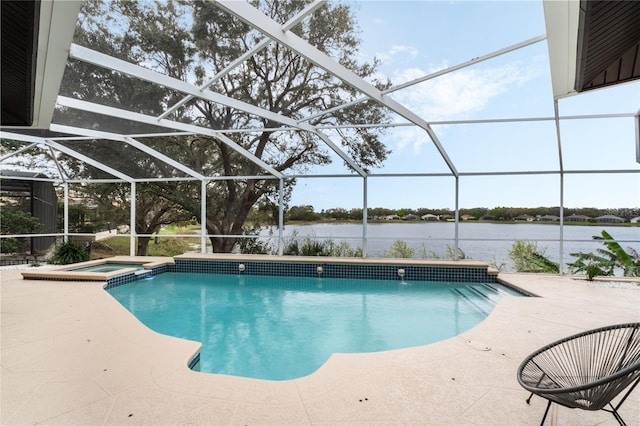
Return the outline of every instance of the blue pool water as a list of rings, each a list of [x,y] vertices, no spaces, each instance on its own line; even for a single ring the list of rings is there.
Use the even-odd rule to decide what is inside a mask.
[[[500,297],[506,294],[519,294],[499,285],[434,282],[403,282],[399,281],[208,274],[192,273],[165,273],[152,278],[109,289],[109,293],[146,325],[156,332],[202,342],[199,371],[274,380],[293,379],[313,373],[334,353],[374,352],[428,344],[454,336],[473,327],[486,317]]]
[[[128,268],[143,269],[142,263],[118,263],[114,262],[112,263],[105,263],[96,265],[88,266],[72,269],[69,271],[80,272],[108,272],[115,271]]]

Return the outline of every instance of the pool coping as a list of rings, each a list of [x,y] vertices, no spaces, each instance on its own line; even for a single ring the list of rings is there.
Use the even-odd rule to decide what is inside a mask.
[[[111,263],[140,263],[144,269],[149,270],[158,267],[175,264],[173,258],[169,257],[126,256],[115,256],[109,258],[99,259],[66,265],[58,266],[44,270],[25,270],[21,272],[24,279],[55,280],[82,281],[107,281],[114,278],[122,276],[136,273],[137,268],[124,268],[119,270],[106,272],[90,272],[86,271],[78,272],[71,268],[85,267]]]

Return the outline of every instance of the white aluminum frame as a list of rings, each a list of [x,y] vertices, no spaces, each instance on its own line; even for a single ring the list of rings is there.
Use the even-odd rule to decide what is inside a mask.
[[[68,57],[183,93],[184,97],[157,117],[57,95],[56,102],[58,106],[86,111],[110,117],[125,118],[132,121],[173,130],[166,133],[122,134],[55,124],[48,126],[49,130],[72,136],[44,138],[12,132],[8,126],[0,130],[0,137],[22,141],[30,144],[0,158],[1,163],[36,146],[49,150],[58,170],[59,178],[52,180],[62,184],[64,191],[64,238],[68,239],[68,210],[69,184],[81,181],[68,178],[57,160],[57,153],[64,153],[112,175],[115,179],[96,179],[91,182],[128,182],[131,188],[130,254],[135,254],[135,216],[136,184],[140,182],[189,180],[201,182],[201,223],[206,219],[206,191],[208,182],[233,179],[278,179],[279,190],[278,239],[278,254],[283,252],[284,204],[284,179],[352,177],[362,179],[363,230],[362,235],[363,256],[367,256],[368,194],[369,178],[410,177],[453,177],[455,184],[455,254],[459,246],[459,186],[461,177],[558,174],[560,197],[560,264],[563,265],[562,253],[564,238],[564,176],[570,174],[640,174],[640,169],[590,170],[566,170],[564,166],[561,135],[561,125],[564,120],[633,117],[636,131],[636,161],[640,164],[640,110],[634,114],[612,114],[559,116],[558,99],[572,94],[571,57],[566,57],[567,46],[571,46],[576,28],[575,2],[544,2],[544,11],[549,30],[547,35],[538,36],[381,91],[299,37],[290,30],[325,4],[327,0],[316,0],[283,24],[279,24],[245,1],[216,0],[217,6],[245,22],[264,35],[253,48],[241,55],[200,87],[71,43]],[[554,116],[475,120],[427,121],[387,95],[391,93],[547,40],[549,47],[549,56],[556,65],[552,70]],[[271,43],[279,43],[361,92],[363,96],[328,110],[296,120],[209,90],[212,85]],[[551,170],[488,172],[460,172],[440,142],[433,126],[440,125],[551,121],[555,123],[558,161],[558,168]],[[341,128],[382,127],[414,126],[424,130],[449,169],[449,173],[368,173],[324,132]],[[356,173],[304,175],[281,173],[230,139],[226,134],[241,132],[260,132],[264,131],[298,131],[307,132],[317,137],[343,160]],[[191,134],[205,135],[217,139],[260,167],[267,174],[255,176],[205,176],[140,142],[136,138]],[[107,139],[126,143],[186,174],[180,178],[148,178],[136,179],[63,145],[58,141],[89,140]],[[166,119],[195,97],[247,112],[281,124],[280,128],[212,129]],[[308,122],[323,115],[366,101],[376,102],[408,121],[408,123],[362,123],[345,126],[311,126]],[[71,2],[64,9],[64,1],[53,0],[50,5],[56,13],[79,7],[77,1]],[[51,53],[60,54],[61,37],[50,41]],[[205,253],[207,236],[206,226],[202,226],[200,238],[201,252]],[[53,111],[53,96],[42,96],[51,102],[40,111]],[[59,56],[50,62],[60,64]],[[70,29],[61,32],[68,38]],[[66,61],[66,51],[61,59]],[[45,119],[49,113],[41,113]]]

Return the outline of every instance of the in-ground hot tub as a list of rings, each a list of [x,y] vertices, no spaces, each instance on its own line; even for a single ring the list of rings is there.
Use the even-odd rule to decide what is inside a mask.
[[[73,281],[106,281],[116,277],[133,275],[136,276],[150,274],[153,269],[174,264],[173,258],[165,257],[129,256],[116,256],[110,258],[65,265],[49,269],[27,270],[22,271],[22,275],[24,279],[56,280]]]

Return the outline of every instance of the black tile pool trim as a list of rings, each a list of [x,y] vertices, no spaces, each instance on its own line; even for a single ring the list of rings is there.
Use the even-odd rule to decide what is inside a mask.
[[[497,274],[490,274],[487,268],[465,266],[399,265],[337,264],[320,262],[314,263],[241,261],[211,260],[176,259],[175,264],[164,265],[127,274],[108,279],[105,289],[117,287],[138,280],[168,272],[187,272],[219,274],[236,274],[278,276],[289,276],[339,278],[353,278],[387,280],[401,279],[400,270],[404,271],[402,279],[409,281],[436,281],[482,283],[498,283]],[[73,278],[30,278],[35,279],[63,281],[78,281]]]
[[[163,266],[154,267],[150,269],[146,269],[142,270],[136,272],[107,279],[107,283],[104,289],[109,289],[123,285],[142,279],[150,277],[164,273],[172,271],[171,267],[168,265],[161,265]]]
[[[337,278],[351,278],[391,280],[400,279],[399,270],[404,270],[403,279],[409,281],[435,281],[485,283],[497,283],[497,275],[488,273],[488,268],[461,266],[418,266],[409,264],[405,265],[339,264],[325,263],[321,262],[313,263],[239,261],[177,259],[174,265],[168,266],[170,272],[180,272],[236,274],[279,276],[291,276]]]

